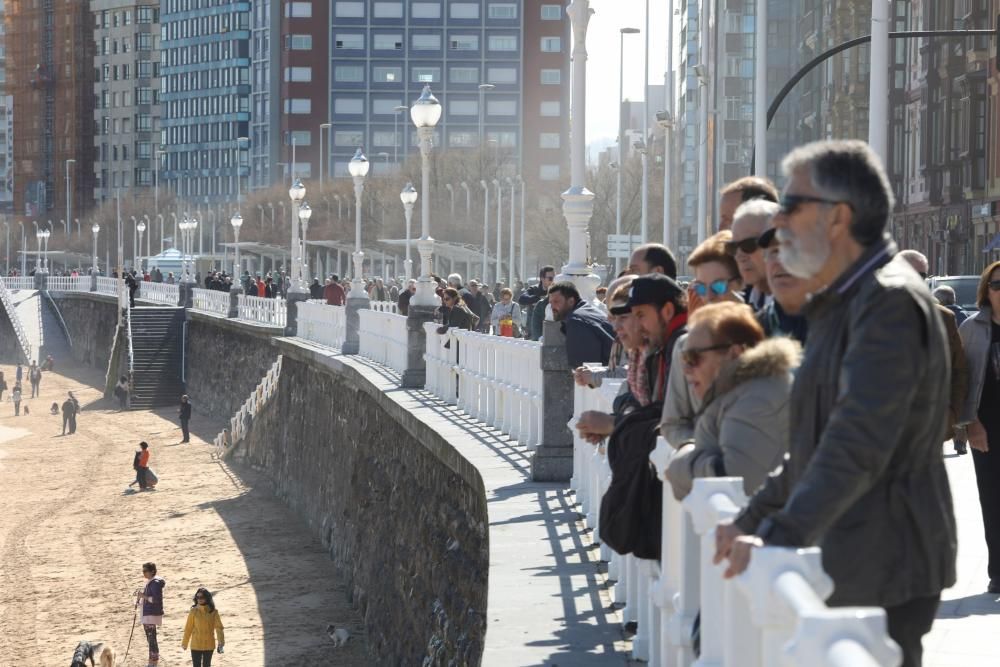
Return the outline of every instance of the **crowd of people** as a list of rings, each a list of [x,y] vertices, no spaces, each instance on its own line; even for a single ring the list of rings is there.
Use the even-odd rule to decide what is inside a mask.
[[[680,283],[673,253],[663,245],[639,246],[599,302],[583,299],[571,283],[555,283],[552,267],[543,268],[537,285],[521,293],[516,301],[527,306],[525,336],[538,337],[548,310],[565,335],[568,360],[577,384],[595,387],[613,377],[624,379],[611,413],[584,412],[575,425],[582,439],[605,446],[613,475],[600,507],[600,540],[619,553],[660,559],[663,475],[676,499],[687,497],[698,477],[740,476],[749,501],[734,520],[721,523],[715,531],[715,562],[725,564],[726,578],[745,571],[759,546],[822,547],[824,569],[834,582],[831,606],[877,606],[886,609],[889,635],[901,646],[906,667],[922,664],[922,638],[932,626],[943,589],[955,584],[957,537],[951,492],[944,463],[944,444],[951,441],[958,456],[972,450],[989,557],[985,590],[1000,594],[1000,350],[1000,261],[987,266],[978,284],[978,314],[966,319],[947,290],[928,291],[926,258],[912,250],[899,251],[886,232],[894,200],[881,163],[866,143],[829,141],[799,147],[783,159],[784,191],[761,177],[742,178],[722,189],[718,232],[701,242],[686,259],[692,280]],[[648,459],[660,434],[674,451],[664,472],[652,470]],[[690,630],[698,647],[697,623]]]

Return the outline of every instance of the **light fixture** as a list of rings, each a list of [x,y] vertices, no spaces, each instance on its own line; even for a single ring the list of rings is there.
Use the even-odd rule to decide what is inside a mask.
[[[361,148],[359,147],[355,154],[349,162],[348,167],[349,172],[352,177],[359,177],[364,178],[368,174],[370,167],[368,159],[363,153]]]
[[[429,85],[425,85],[421,95],[414,103],[410,109],[411,119],[417,128],[434,127],[440,119],[442,112],[442,108],[439,102],[432,93]]]
[[[400,200],[405,205],[412,205],[418,200],[418,193],[411,182],[407,182],[400,194]]]

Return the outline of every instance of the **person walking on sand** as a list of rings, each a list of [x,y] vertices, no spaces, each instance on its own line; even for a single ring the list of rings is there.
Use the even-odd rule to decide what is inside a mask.
[[[22,365],[19,361],[16,366],[15,377],[15,384],[21,384],[23,377],[23,369]]]
[[[190,609],[183,634],[182,645],[182,650],[187,650],[190,644],[193,667],[211,667],[213,651],[217,650],[221,655],[225,643],[224,628],[218,611],[215,607],[212,595],[208,590],[202,587],[197,590],[194,596],[194,604]]]
[[[181,442],[186,443],[190,442],[189,423],[192,411],[192,407],[188,395],[183,395],[181,398],[181,402],[178,413],[183,437]]]
[[[150,487],[148,478],[148,474],[150,454],[147,443],[144,441],[139,443],[140,450],[136,452],[136,456],[134,460],[134,467],[136,471],[139,484],[141,490],[145,490]]]
[[[147,640],[149,654],[147,667],[153,667],[159,663],[159,652],[157,638],[157,627],[162,625],[163,613],[163,590],[165,586],[165,580],[157,575],[156,563],[148,562],[142,565],[142,573],[145,580],[143,587],[137,590],[137,596],[136,607],[141,606],[140,622],[143,627]]]
[[[14,404],[15,412],[15,416],[20,416],[20,404],[22,399],[21,386],[20,384],[15,384],[14,388],[11,395],[11,399]]]
[[[69,428],[69,433],[74,435],[76,428],[76,416],[78,409],[78,405],[71,392],[61,406],[63,418],[63,422],[62,435],[66,435],[67,427]]]
[[[31,386],[31,398],[36,398],[39,394],[39,390],[42,373],[41,368],[33,361],[29,369],[29,379]]]
[[[129,389],[128,386],[128,380],[126,376],[122,375],[119,380],[114,389],[114,394],[119,402],[119,411],[125,410],[127,406]]]
[[[0,371],[0,402],[3,398],[3,394],[8,388],[7,383],[6,383],[3,371]]]

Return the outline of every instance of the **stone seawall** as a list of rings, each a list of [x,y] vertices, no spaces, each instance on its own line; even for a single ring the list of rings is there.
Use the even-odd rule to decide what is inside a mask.
[[[282,334],[280,328],[265,327],[189,310],[188,314],[186,356],[186,386],[196,412],[214,417],[228,419],[236,412],[261,380],[278,356],[278,352],[271,342],[273,336]]]
[[[481,663],[485,635],[489,546],[487,507],[483,482],[477,470],[437,432],[409,412],[367,378],[352,361],[285,339],[276,339],[278,350],[284,355],[278,394],[257,418],[235,456],[264,471],[272,479],[277,493],[307,522],[329,550],[365,620],[370,649],[378,665],[477,665]]]
[[[106,370],[112,349],[117,320],[116,300],[113,296],[90,293],[79,293],[67,292],[53,298],[66,325],[71,341],[72,356],[76,362],[100,369]]]

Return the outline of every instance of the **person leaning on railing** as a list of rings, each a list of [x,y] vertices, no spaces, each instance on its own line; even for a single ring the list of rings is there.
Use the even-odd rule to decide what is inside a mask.
[[[462,301],[457,290],[450,287],[444,290],[442,296],[442,305],[438,310],[438,321],[443,325],[438,328],[437,333],[445,334],[449,327],[454,327],[467,330],[474,330],[480,319],[468,309]]]

